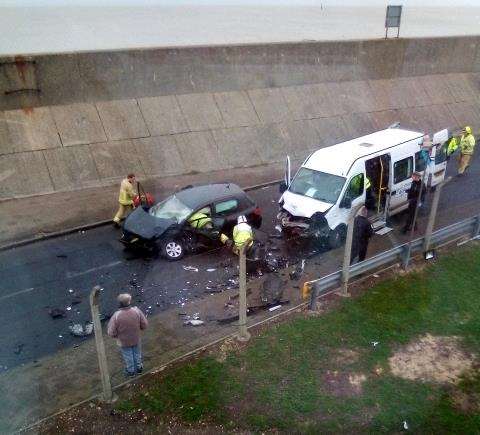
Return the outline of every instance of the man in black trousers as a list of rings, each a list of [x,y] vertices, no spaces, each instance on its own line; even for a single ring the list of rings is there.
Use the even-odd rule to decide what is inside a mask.
[[[403,230],[404,235],[411,230],[414,223],[415,214],[418,202],[423,202],[425,195],[425,190],[422,186],[421,174],[415,171],[412,175],[412,183],[407,195],[408,202],[407,219]],[[415,225],[416,228],[416,222]]]
[[[367,217],[368,212],[366,207],[362,207],[359,211],[354,221],[354,228],[353,233],[352,246],[351,259],[350,264],[353,264],[358,256],[358,261],[364,261],[366,257],[368,246],[369,241],[372,236],[374,232],[370,223]]]

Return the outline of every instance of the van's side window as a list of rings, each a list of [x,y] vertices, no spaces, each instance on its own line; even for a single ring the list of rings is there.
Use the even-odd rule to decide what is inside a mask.
[[[365,174],[361,173],[352,178],[349,185],[345,196],[351,199],[352,200],[362,195],[364,190],[364,175]]]
[[[394,168],[394,183],[396,184],[405,180],[412,176],[413,168],[413,157],[409,157],[396,162],[395,161]]]
[[[426,162],[423,155],[421,151],[420,151],[415,154],[415,171],[420,172],[424,171],[426,166]]]

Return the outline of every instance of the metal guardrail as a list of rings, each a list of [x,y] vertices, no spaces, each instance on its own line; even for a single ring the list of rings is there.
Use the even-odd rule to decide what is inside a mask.
[[[397,246],[390,250],[382,252],[364,261],[350,266],[349,271],[349,276],[352,277],[378,269],[383,266],[390,265],[399,262],[404,263],[408,250],[410,244],[410,254],[418,253],[422,251],[425,237],[421,237],[410,242]],[[472,217],[440,229],[432,233],[431,238],[431,248],[435,248],[444,243],[459,236],[470,235],[472,239],[478,237],[480,230],[480,215]],[[334,288],[340,287],[342,283],[342,269],[318,279],[307,282],[312,287],[310,305],[310,309],[315,309],[317,298]]]

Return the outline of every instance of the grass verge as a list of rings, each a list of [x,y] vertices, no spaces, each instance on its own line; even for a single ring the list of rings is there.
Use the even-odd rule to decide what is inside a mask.
[[[396,277],[378,284],[359,297],[343,301],[339,308],[316,317],[304,316],[276,326],[254,338],[249,346],[242,350],[230,352],[221,362],[211,356],[198,359],[152,379],[148,389],[117,405],[120,410],[127,411],[140,408],[160,419],[175,417],[188,424],[202,423],[221,424],[225,427],[259,431],[276,429],[287,432],[390,432],[408,429],[419,432],[441,432],[474,433],[480,431],[480,377],[476,358],[480,350],[480,247],[472,246],[446,256],[422,271]],[[392,358],[399,354],[400,368],[407,373],[400,377],[392,366]],[[467,367],[457,380],[447,379],[457,367],[449,367],[457,361],[459,369]]]

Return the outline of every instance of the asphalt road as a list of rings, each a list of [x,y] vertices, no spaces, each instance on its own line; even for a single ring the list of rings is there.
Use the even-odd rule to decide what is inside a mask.
[[[46,355],[51,354],[67,346],[75,346],[87,338],[72,337],[68,329],[70,324],[87,322],[90,317],[88,295],[92,287],[98,284],[104,289],[101,296],[102,312],[108,317],[116,308],[115,298],[119,291],[130,291],[134,296],[135,303],[150,315],[155,315],[166,309],[180,306],[195,298],[205,298],[218,285],[232,285],[228,280],[236,275],[236,260],[232,254],[223,249],[184,258],[181,262],[168,262],[162,259],[151,259],[139,257],[125,251],[118,241],[119,231],[109,226],[58,238],[47,240],[0,253],[0,327],[3,332],[0,336],[0,372],[24,363],[37,360]],[[480,174],[480,159],[476,158],[468,176],[454,180],[443,189],[437,222],[441,226],[458,221],[480,212],[480,193],[477,187]],[[263,212],[264,224],[256,236],[270,245],[278,246],[275,255],[286,256],[291,263],[314,254],[309,246],[301,247],[286,245],[282,240],[268,236],[275,232],[278,192],[277,185],[249,192],[250,196],[259,204]],[[407,240],[400,232],[403,216],[394,219],[394,231],[386,236],[374,236],[369,249],[369,256]],[[332,272],[340,266],[342,249],[333,251],[319,252],[315,256],[319,276]],[[64,318],[53,319],[48,313],[53,308],[64,309],[66,314]],[[454,172],[456,162],[452,161],[449,166],[449,173]],[[198,268],[198,272],[184,269],[185,265]],[[420,221],[420,231],[425,227]]]

